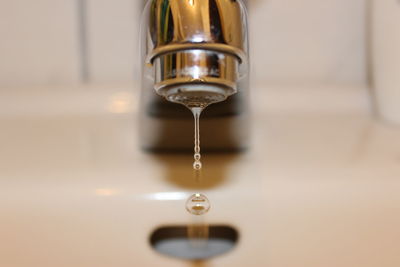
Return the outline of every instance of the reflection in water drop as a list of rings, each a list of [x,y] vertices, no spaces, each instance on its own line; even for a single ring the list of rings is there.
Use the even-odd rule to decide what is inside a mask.
[[[194,170],[199,171],[200,171],[202,167],[202,163],[199,161],[195,161],[193,164],[193,166]]]
[[[194,155],[194,159],[197,161],[201,159],[201,157],[200,153],[195,153]]]
[[[194,215],[202,215],[208,212],[210,208],[210,203],[208,199],[205,195],[198,193],[196,193],[189,198],[186,203],[186,208],[188,212]]]

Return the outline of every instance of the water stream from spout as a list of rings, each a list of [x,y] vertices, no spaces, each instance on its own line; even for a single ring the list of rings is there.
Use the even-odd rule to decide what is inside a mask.
[[[201,114],[204,109],[204,106],[196,106],[192,107],[187,107],[192,111],[194,118],[194,161],[193,166],[194,172],[194,176],[197,183],[201,183],[201,179],[202,165],[201,161],[200,134],[200,118]],[[202,215],[208,212],[210,205],[209,201],[205,195],[198,193],[196,193],[189,198],[186,204],[186,207],[189,212],[194,215]]]
[[[209,105],[223,100],[220,96],[218,97],[209,94],[205,96],[201,95],[188,96],[182,95],[176,95],[168,100],[185,105],[192,112],[194,119],[194,152],[193,156],[194,160],[193,165],[195,183],[201,183],[202,179],[202,169],[200,139],[200,117],[203,110]],[[199,193],[195,193],[189,197],[186,202],[186,210],[193,216],[193,223],[188,228],[188,237],[191,241],[191,246],[200,249],[205,247],[208,239],[209,227],[207,223],[205,223],[205,214],[207,214],[211,206],[210,202],[206,195]]]
[[[202,166],[201,160],[201,156],[200,151],[201,153],[200,144],[200,116],[203,109],[202,107],[193,107],[195,108],[191,108],[194,118],[194,161],[193,166],[194,170],[199,171],[201,170]]]
[[[223,96],[210,94],[203,95],[205,94],[197,94],[192,95],[178,94],[172,96],[167,99],[173,102],[179,103],[187,107],[192,112],[194,119],[194,163],[193,161],[194,177],[196,182],[199,183],[201,182],[202,164],[201,159],[200,136],[200,117],[202,112],[205,108],[211,104],[224,100],[225,98]],[[210,203],[208,199],[205,195],[199,193],[195,193],[188,199],[186,203],[186,207],[187,211],[193,215],[204,215],[209,211],[210,207]]]

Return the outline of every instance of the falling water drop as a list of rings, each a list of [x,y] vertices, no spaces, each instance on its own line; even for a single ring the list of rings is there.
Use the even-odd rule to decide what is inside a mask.
[[[194,215],[202,215],[208,212],[210,208],[210,203],[208,199],[205,195],[198,193],[196,193],[189,198],[186,203],[186,208],[188,212]]]

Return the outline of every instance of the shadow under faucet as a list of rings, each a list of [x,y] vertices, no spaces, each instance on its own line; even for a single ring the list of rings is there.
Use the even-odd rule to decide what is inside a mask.
[[[228,181],[228,177],[227,170],[231,164],[232,164],[240,157],[240,153],[207,153],[203,158],[203,163],[206,167],[202,169],[198,176],[196,174],[192,167],[192,158],[186,154],[182,153],[175,154],[159,153],[154,155],[154,157],[161,162],[166,167],[165,176],[166,181],[180,188],[187,190],[209,190],[221,186]]]

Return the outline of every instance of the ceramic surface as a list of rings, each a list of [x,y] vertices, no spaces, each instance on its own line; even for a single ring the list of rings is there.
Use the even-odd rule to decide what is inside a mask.
[[[400,226],[400,129],[376,122],[369,114],[368,101],[365,88],[258,88],[253,92],[253,132],[252,147],[248,152],[237,155],[204,155],[204,183],[199,187],[192,180],[191,155],[155,155],[142,152],[137,141],[138,125],[136,121],[137,100],[129,85],[79,89],[63,88],[59,90],[41,89],[30,94],[28,90],[14,91],[0,97],[0,266],[9,267],[117,266],[122,267],[145,266],[197,266],[348,267],[399,267]],[[193,223],[193,218],[185,211],[185,202],[190,193],[199,191],[207,195],[213,206],[204,219],[207,223],[232,225],[240,231],[240,241],[233,252],[203,263],[191,263],[161,256],[150,248],[148,239],[152,230],[161,225]]]

